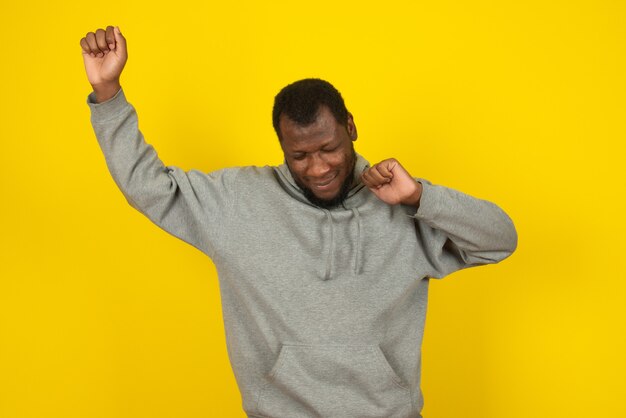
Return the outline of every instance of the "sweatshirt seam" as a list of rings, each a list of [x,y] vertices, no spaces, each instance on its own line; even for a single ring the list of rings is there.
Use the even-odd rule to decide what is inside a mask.
[[[99,103],[95,101],[89,100],[92,98],[98,100],[95,96],[95,92],[93,92],[88,95],[87,102],[92,110],[93,113],[101,117],[105,117],[112,113],[114,114],[128,105],[131,105],[126,98],[123,88],[120,87],[116,94],[107,100]]]

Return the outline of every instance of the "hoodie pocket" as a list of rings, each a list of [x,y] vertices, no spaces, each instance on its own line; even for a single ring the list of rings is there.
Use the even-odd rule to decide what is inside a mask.
[[[273,367],[266,376],[266,383],[259,396],[257,408],[260,414],[271,417],[360,417],[379,417],[396,418],[408,416],[411,408],[410,390],[394,371],[377,345],[306,345],[284,344]]]

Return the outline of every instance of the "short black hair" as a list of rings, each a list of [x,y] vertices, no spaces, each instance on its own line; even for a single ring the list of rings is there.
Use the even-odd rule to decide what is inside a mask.
[[[333,85],[326,81],[318,78],[307,78],[292,83],[283,88],[275,97],[273,109],[273,125],[279,139],[282,140],[279,126],[280,118],[283,114],[293,121],[302,126],[306,126],[315,122],[321,105],[327,106],[338,123],[347,127],[348,116],[348,112],[343,99],[340,93]]]

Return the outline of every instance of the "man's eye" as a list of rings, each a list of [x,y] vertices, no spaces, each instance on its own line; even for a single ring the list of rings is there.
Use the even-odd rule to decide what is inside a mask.
[[[292,159],[297,160],[302,160],[306,157],[303,155],[296,155],[292,157],[294,158]]]
[[[334,147],[330,149],[325,149],[322,151],[327,152],[334,152],[340,147],[336,146],[338,147]]]

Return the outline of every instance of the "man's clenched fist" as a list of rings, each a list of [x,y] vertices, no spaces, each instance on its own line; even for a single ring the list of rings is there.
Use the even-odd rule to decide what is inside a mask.
[[[102,29],[98,29],[94,32],[89,32],[79,41],[82,48],[82,54],[88,79],[95,91],[98,102],[104,101],[115,94],[120,86],[120,76],[128,57],[127,53],[126,40],[120,32],[119,27],[107,26],[106,31]]]
[[[422,185],[413,179],[410,174],[406,171],[396,159],[391,158],[382,161],[363,172],[361,176],[364,183],[378,198],[391,205],[400,204],[410,205],[418,207],[422,191]]]

